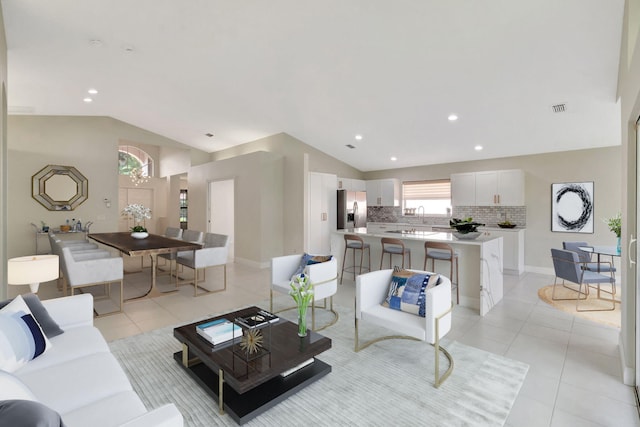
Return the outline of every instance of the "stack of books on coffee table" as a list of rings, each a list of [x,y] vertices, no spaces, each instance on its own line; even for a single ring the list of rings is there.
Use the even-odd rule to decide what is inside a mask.
[[[216,320],[201,324],[196,326],[196,330],[199,335],[211,343],[215,345],[223,343],[232,340],[236,337],[242,337],[242,328],[230,321],[225,319]]]

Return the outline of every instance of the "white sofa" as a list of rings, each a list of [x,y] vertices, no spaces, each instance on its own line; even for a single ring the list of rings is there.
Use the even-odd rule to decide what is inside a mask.
[[[148,411],[132,387],[126,375],[113,355],[98,329],[93,326],[93,297],[89,294],[72,296],[42,301],[48,312],[65,332],[50,339],[52,347],[11,374],[0,370],[0,400],[21,399],[36,400],[59,413],[67,427],[103,426],[152,427],[183,427],[183,417],[174,404],[170,404]]]

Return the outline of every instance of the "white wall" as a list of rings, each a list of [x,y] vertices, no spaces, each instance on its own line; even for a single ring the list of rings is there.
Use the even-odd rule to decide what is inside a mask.
[[[2,242],[8,242],[7,258],[31,254],[35,252],[34,234],[30,222],[39,225],[41,220],[54,227],[64,224],[66,219],[79,218],[84,222],[94,221],[91,232],[116,231],[120,214],[118,207],[118,189],[117,146],[122,143],[129,143],[150,151],[152,155],[160,156],[160,147],[172,147],[184,149],[184,145],[136,127],[108,117],[32,116],[8,116],[8,197],[11,201],[8,211],[9,228]],[[75,166],[89,181],[89,199],[73,211],[67,212],[48,211],[31,197],[31,176],[48,164]],[[147,185],[157,188],[156,206],[152,207],[159,226],[167,222],[166,200],[167,187],[166,180],[156,178]],[[111,200],[111,208],[106,208],[104,198]],[[128,185],[127,178],[123,178],[123,185]]]
[[[0,236],[7,236],[8,210],[8,178],[7,129],[7,52],[3,18],[1,7],[0,10],[0,110],[0,214]],[[1,238],[0,241],[0,269],[0,283],[6,283],[7,238]],[[0,285],[0,299],[4,299],[8,296],[6,286]]]
[[[189,173],[189,228],[203,231],[207,231],[208,209],[208,182],[218,180],[233,179],[235,183],[235,261],[264,268],[268,266],[271,258],[283,254],[283,231],[290,226],[282,219],[289,206],[283,205],[283,158],[277,154],[264,152],[251,153],[192,167]]]

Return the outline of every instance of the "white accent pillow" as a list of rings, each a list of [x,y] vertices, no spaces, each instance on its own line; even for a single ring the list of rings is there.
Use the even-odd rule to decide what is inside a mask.
[[[51,344],[21,296],[18,296],[10,303],[0,310],[0,369],[9,372],[14,372],[31,360],[45,353],[51,346]]]

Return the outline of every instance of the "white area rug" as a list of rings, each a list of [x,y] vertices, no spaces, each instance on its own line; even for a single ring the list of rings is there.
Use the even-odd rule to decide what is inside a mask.
[[[332,366],[331,373],[258,417],[244,425],[251,426],[391,426],[503,426],[526,376],[528,365],[455,342],[443,343],[454,358],[455,367],[452,374],[438,390],[434,386],[434,362],[433,347],[423,342],[400,340],[383,341],[357,353],[353,349],[354,340],[353,311],[338,307],[340,322],[320,332],[332,339],[332,348],[318,357]],[[170,402],[175,403],[185,418],[185,426],[236,426],[235,422],[227,415],[219,415],[216,404],[183,370],[173,358],[173,353],[180,350],[182,345],[172,336],[173,328],[164,328],[113,342],[109,346],[127,373],[135,389],[149,409]],[[384,335],[388,331],[361,325],[361,339]],[[443,355],[440,368],[444,372],[449,364]],[[289,317],[289,312],[284,312],[280,316]]]

